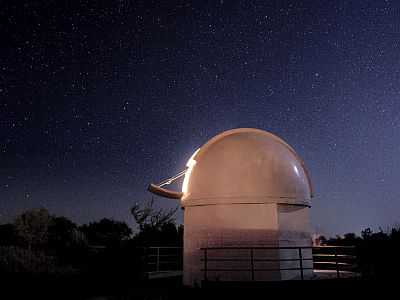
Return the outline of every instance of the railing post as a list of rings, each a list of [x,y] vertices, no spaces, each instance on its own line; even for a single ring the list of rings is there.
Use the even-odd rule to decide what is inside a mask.
[[[157,256],[156,267],[156,271],[159,272],[160,255],[160,249],[158,246],[157,251]]]
[[[253,255],[253,248],[250,248],[251,260],[251,276],[253,282],[254,280],[254,270]]]
[[[338,278],[340,277],[339,272],[338,256],[337,253],[337,247],[335,247],[335,252],[334,250],[335,256],[335,263],[337,275],[337,279]]]
[[[207,279],[207,249],[204,249],[204,281],[208,280]]]
[[[300,247],[298,248],[299,252],[299,256],[300,268],[301,276],[301,280],[304,280],[303,266],[302,253],[302,248]]]

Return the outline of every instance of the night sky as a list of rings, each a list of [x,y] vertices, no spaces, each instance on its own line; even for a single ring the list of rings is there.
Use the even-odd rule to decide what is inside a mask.
[[[17,213],[42,205],[55,214],[65,215],[80,225],[107,216],[133,224],[129,209],[134,202],[147,202],[153,196],[146,190],[150,181],[159,182],[181,171],[194,151],[214,135],[235,127],[254,127],[273,133],[287,141],[301,156],[310,172],[315,189],[311,212],[314,231],[330,236],[352,232],[359,234],[365,228],[384,230],[400,221],[400,11],[399,1],[123,1],[58,1],[8,0],[0,3],[0,223],[10,222]],[[156,197],[157,203],[166,208],[175,207],[179,202]],[[182,222],[182,212],[178,211],[177,220]],[[179,182],[170,188],[179,189]]]

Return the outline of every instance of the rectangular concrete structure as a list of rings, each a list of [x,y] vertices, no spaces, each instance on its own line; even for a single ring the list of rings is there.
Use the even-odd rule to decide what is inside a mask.
[[[233,204],[194,206],[185,207],[184,216],[185,221],[184,240],[184,261],[183,280],[185,285],[193,286],[200,285],[204,277],[204,253],[201,248],[210,247],[311,247],[311,239],[309,227],[309,206],[282,204],[273,203],[269,204],[261,203],[259,204]],[[253,269],[278,269],[274,271],[255,271],[253,275],[251,271],[232,271],[250,269],[250,251],[230,249],[223,250],[209,250],[207,254],[209,260],[206,265],[209,270],[218,269],[224,269],[230,271],[207,271],[207,280],[236,281],[246,281],[287,280],[299,277],[300,270],[280,270],[299,268],[299,253],[297,249],[253,249]],[[312,259],[311,249],[303,249],[302,254],[303,259]],[[302,260],[303,268],[312,268],[312,260]],[[304,275],[312,274],[312,269],[304,269]],[[223,261],[227,259],[236,259],[240,261]]]

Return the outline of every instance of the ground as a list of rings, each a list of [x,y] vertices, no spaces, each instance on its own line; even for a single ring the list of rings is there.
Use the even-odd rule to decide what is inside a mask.
[[[184,287],[180,277],[153,280],[139,279],[132,280],[128,279],[115,281],[98,278],[77,278],[27,277],[18,276],[13,278],[1,278],[2,299],[91,299],[95,300],[116,299],[216,299],[260,299],[260,295],[274,295],[304,297],[314,296],[319,298],[329,296],[368,296],[377,293],[384,295],[397,285],[393,282],[388,281],[384,282],[366,280],[359,278],[337,279],[311,281],[300,281],[244,283],[230,283],[212,282],[205,284],[203,288],[192,288]]]

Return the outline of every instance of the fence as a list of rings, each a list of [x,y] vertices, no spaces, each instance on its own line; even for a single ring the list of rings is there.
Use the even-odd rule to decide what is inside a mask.
[[[351,246],[321,246],[317,247],[214,247],[200,248],[203,252],[203,264],[204,280],[208,280],[208,272],[251,272],[251,281],[254,281],[255,273],[260,272],[283,271],[299,271],[300,279],[305,280],[304,271],[311,269],[315,271],[335,271],[338,278],[341,272],[350,271],[356,271],[357,266],[354,251],[355,247]],[[254,252],[262,250],[266,251],[271,250],[293,250],[297,252],[297,257],[287,258],[265,258],[255,257]],[[256,268],[254,264],[261,262],[273,262],[277,263],[286,262],[298,262],[297,266],[288,268],[282,267],[272,267]],[[216,257],[216,253],[220,251],[225,251],[232,250],[247,252],[247,257],[243,259],[246,255],[240,255],[240,258],[224,257],[225,258]],[[235,268],[225,268],[227,262],[248,262],[247,267],[243,267],[239,269]],[[307,250],[312,250],[312,257],[305,257],[303,253]],[[313,267],[305,267],[307,261],[313,261]],[[222,266],[218,267],[218,262],[223,262]],[[213,267],[209,267],[209,263],[213,263]]]
[[[182,254],[183,248],[181,247],[149,247],[145,249],[145,272],[156,272],[171,271],[182,270],[183,266],[183,252]]]
[[[355,251],[356,250],[355,246],[319,246],[317,247],[313,247],[313,258],[314,270],[319,270],[336,271],[337,277],[340,277],[340,272],[354,272],[358,271],[357,258]]]
[[[357,271],[356,255],[354,246],[319,246],[317,247],[213,247],[201,248],[203,267],[201,271],[204,272],[204,280],[207,280],[209,272],[250,272],[252,281],[255,281],[255,273],[263,271],[298,271],[301,280],[305,280],[304,271],[311,269],[315,271],[334,271],[339,279],[341,272],[353,272]],[[161,272],[182,270],[183,264],[183,247],[150,247],[146,249],[145,260],[146,272]],[[287,258],[274,257],[268,258],[257,256],[256,254],[264,250],[291,250],[296,251],[297,255]],[[296,266],[292,267],[264,268],[255,267],[261,262],[271,262],[275,263],[288,262],[295,262]],[[233,250],[243,252],[235,257],[228,256],[220,254],[228,250]],[[239,268],[227,268],[227,262],[240,262],[245,267]],[[305,255],[306,252],[312,250],[312,257]],[[307,261],[312,261],[312,267],[309,267]],[[212,267],[209,266],[212,262]]]

